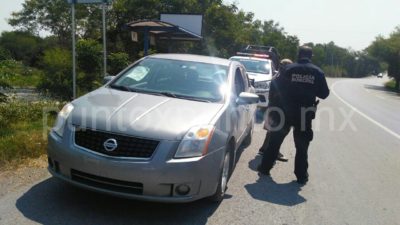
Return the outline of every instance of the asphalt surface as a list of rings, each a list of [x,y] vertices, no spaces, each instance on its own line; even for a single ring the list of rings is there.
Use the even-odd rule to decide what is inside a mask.
[[[261,124],[257,125],[252,144],[244,149],[229,184],[227,195],[221,204],[213,204],[203,200],[188,204],[164,204],[140,202],[116,198],[78,189],[45,175],[38,180],[22,185],[0,196],[0,224],[152,224],[319,224],[363,224],[400,224],[400,97],[385,90],[382,85],[384,79],[372,78],[363,79],[332,79],[328,81],[333,87],[333,92],[329,98],[320,104],[317,118],[314,122],[315,138],[309,150],[310,180],[308,184],[302,187],[295,182],[293,166],[295,152],[292,136],[288,136],[283,145],[281,152],[289,158],[289,162],[285,163],[279,162],[271,172],[272,178],[260,176],[254,171],[260,159],[257,153],[265,135],[265,131],[261,129]]]

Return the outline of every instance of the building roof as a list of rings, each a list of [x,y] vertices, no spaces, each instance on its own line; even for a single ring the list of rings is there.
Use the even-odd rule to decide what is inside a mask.
[[[126,24],[124,28],[131,31],[140,32],[149,31],[149,33],[154,35],[161,39],[165,39],[185,41],[197,41],[202,39],[202,36],[200,36],[183,28],[173,24],[166,22],[158,20],[141,20],[135,21]]]

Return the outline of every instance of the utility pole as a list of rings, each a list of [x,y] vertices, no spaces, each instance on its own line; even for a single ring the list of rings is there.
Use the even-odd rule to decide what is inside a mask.
[[[106,17],[107,1],[105,0],[103,3],[103,11],[102,15],[103,25],[103,61],[104,77],[108,76],[107,75],[107,47],[106,42],[107,44],[106,33]]]
[[[76,99],[77,94],[76,91],[76,30],[75,32],[76,27],[75,20],[75,5],[76,1],[74,0],[73,0],[71,5],[72,23],[72,62],[73,66],[72,64],[73,82],[73,99]]]
[[[111,3],[113,1],[111,0],[67,0],[68,3],[71,4],[72,24],[72,64],[73,88],[73,98],[74,100],[77,96],[76,74],[76,31],[75,10],[75,4],[102,4],[102,8],[103,36],[103,62],[104,76],[107,76],[107,56],[106,41],[107,43],[106,36],[106,16],[107,4]]]

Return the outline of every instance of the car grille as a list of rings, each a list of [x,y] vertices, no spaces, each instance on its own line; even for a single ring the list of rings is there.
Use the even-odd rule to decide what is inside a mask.
[[[259,102],[264,102],[262,103],[266,102],[266,99],[264,95],[259,95]]]
[[[75,141],[76,145],[80,146],[95,152],[111,156],[118,157],[150,158],[153,154],[159,143],[159,141],[151,140],[128,136],[110,133],[88,129],[81,129],[77,128],[75,132]],[[115,139],[117,143],[117,147],[112,151],[107,151],[104,146],[104,143],[110,139]]]
[[[143,193],[143,184],[141,183],[131,182],[112,179],[98,176],[71,169],[71,176],[72,180],[86,185],[98,188],[112,191],[125,193],[138,195],[142,195]]]

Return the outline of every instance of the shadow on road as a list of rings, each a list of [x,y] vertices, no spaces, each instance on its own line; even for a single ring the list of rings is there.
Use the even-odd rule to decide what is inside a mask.
[[[67,184],[54,178],[50,178],[34,186],[21,197],[17,200],[16,205],[19,211],[27,218],[41,224],[113,224],[206,224],[210,216],[215,212],[219,205],[205,200],[187,204],[165,204],[142,202],[118,198],[83,190]]]
[[[294,206],[306,202],[306,199],[299,194],[301,187],[296,181],[294,181],[287,183],[276,183],[270,176],[260,175],[259,179],[254,183],[245,185],[247,192],[255,199],[268,202],[279,205],[290,206]],[[256,156],[256,158],[249,162],[249,168],[256,171],[257,166],[261,160],[261,156]]]

